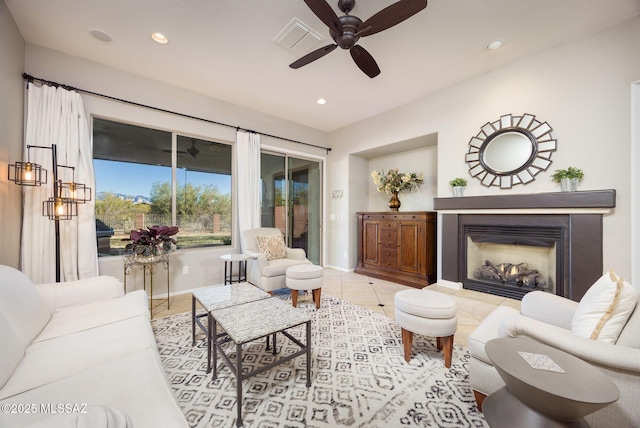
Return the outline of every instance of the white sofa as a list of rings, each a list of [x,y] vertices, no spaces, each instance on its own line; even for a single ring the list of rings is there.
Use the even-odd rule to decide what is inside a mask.
[[[640,311],[637,305],[618,337],[616,343],[608,343],[572,334],[572,321],[579,303],[554,295],[536,290],[526,294],[521,303],[521,311],[501,305],[485,318],[468,338],[468,347],[471,357],[469,369],[470,373],[470,382],[480,407],[485,397],[505,385],[485,351],[485,345],[489,340],[499,337],[522,337],[542,343],[573,355],[598,368],[615,382],[620,392],[620,400],[590,415],[585,418],[591,427],[640,427],[640,407],[637,402],[640,395]]]
[[[135,291],[125,295],[119,279],[105,276],[65,283],[34,285],[21,271],[5,266],[0,267],[0,427],[73,427],[80,426],[103,427],[188,427],[187,423],[174,397],[160,360],[149,319],[147,295],[144,291]]]

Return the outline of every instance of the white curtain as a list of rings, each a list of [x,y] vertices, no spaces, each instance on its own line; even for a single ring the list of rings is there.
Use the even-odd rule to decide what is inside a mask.
[[[241,249],[246,248],[243,239],[243,232],[249,229],[256,228],[261,226],[261,213],[260,209],[261,201],[261,188],[260,181],[261,177],[260,164],[260,138],[259,134],[238,130],[237,135],[237,148],[236,152],[237,164],[237,172],[238,194],[236,198],[237,203],[238,223],[240,235]]]
[[[98,276],[94,205],[95,178],[93,170],[91,141],[82,100],[78,93],[61,88],[44,85],[39,87],[29,82],[27,104],[24,159],[27,159],[27,145],[48,147],[57,144],[57,164],[75,167],[75,182],[84,184],[92,189],[91,201],[78,205],[77,217],[60,221],[61,282]],[[43,215],[42,203],[53,195],[53,170],[52,149],[30,148],[30,160],[47,170],[47,183],[37,187],[24,186],[24,198],[21,255],[22,271],[35,283],[55,282],[55,243],[54,222]],[[58,175],[63,182],[71,182],[72,170],[59,166]]]

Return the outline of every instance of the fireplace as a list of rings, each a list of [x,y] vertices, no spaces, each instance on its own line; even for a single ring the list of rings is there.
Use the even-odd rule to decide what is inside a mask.
[[[463,287],[469,289],[519,299],[529,291],[538,290],[558,294],[562,287],[555,288],[559,279],[563,278],[564,262],[563,246],[565,231],[563,227],[554,226],[548,227],[542,226],[534,227],[503,225],[465,224],[463,228]]]
[[[442,279],[463,284],[463,288],[521,300],[530,291],[539,290],[579,301],[590,286],[602,275],[602,216],[615,206],[615,190],[602,191],[519,195],[494,195],[482,197],[436,198],[434,206],[442,215]]]

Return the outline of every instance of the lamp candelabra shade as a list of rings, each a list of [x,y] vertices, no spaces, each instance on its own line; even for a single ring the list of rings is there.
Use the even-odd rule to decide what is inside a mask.
[[[15,162],[15,164],[8,164],[8,179],[19,185],[28,186],[41,186],[42,184],[47,182],[47,171],[43,169],[39,164],[28,162]]]
[[[77,203],[71,199],[59,197],[51,197],[44,201],[43,202],[42,215],[47,217],[51,220],[69,220],[76,216],[77,216]]]
[[[70,183],[61,183],[62,195],[64,198],[69,199],[77,203],[81,203],[83,204],[91,200],[92,194],[91,188],[81,183],[70,182]]]

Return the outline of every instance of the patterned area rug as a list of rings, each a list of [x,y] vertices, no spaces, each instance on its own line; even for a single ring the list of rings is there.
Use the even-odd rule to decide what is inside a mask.
[[[330,296],[323,296],[320,310],[310,307],[299,309],[309,311],[312,318],[312,386],[305,388],[305,357],[301,356],[245,381],[243,385],[243,418],[245,427],[404,427],[488,427],[477,407],[468,380],[469,354],[460,346],[455,344],[452,367],[444,368],[442,353],[436,350],[435,339],[415,335],[411,363],[404,362],[400,328],[392,319]],[[151,321],[164,367],[179,403],[191,427],[233,427],[236,421],[235,378],[220,357],[218,365],[218,380],[206,374],[206,349],[203,332],[198,332],[196,347],[191,345],[191,313],[186,313]],[[273,360],[262,339],[244,346],[244,364],[250,371]],[[278,335],[278,351],[283,355],[300,349],[284,336]],[[304,329],[300,327],[289,331],[305,343]]]

